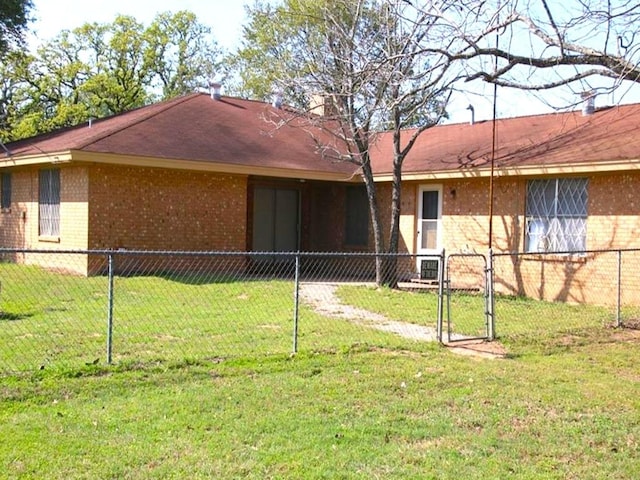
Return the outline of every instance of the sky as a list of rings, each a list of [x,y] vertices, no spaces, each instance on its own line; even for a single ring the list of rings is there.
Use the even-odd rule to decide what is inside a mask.
[[[34,0],[33,15],[36,19],[30,26],[30,44],[33,46],[54,37],[63,29],[72,29],[89,22],[107,23],[113,21],[118,13],[132,16],[145,25],[149,25],[158,13],[170,11],[187,10],[195,13],[201,23],[211,27],[213,35],[219,45],[228,51],[232,51],[239,45],[245,16],[245,5],[253,5],[253,0],[80,0]],[[491,119],[493,110],[493,87],[477,82],[473,93],[457,93],[448,107],[449,117],[447,123],[469,122],[471,113],[467,108],[470,104],[474,106],[476,121]],[[531,93],[502,88],[498,90],[497,115],[499,118],[552,112],[552,108]],[[553,93],[543,93],[553,105],[563,104],[567,99],[552,99]],[[618,103],[619,99],[614,97],[597,100],[601,105]],[[625,101],[640,101],[640,94],[636,98],[627,96]]]
[[[64,29],[70,30],[89,22],[107,23],[113,21],[118,14],[122,14],[132,16],[145,25],[149,25],[158,13],[185,10],[195,13],[201,23],[210,27],[217,41],[223,48],[232,49],[242,34],[241,27],[244,21],[244,5],[253,5],[253,0],[92,0],[35,0],[33,14],[35,21],[29,27],[37,36],[37,41],[51,39]]]

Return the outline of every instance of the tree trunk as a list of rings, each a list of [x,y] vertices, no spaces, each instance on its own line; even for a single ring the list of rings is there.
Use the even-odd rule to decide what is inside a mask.
[[[376,275],[376,285],[383,285],[383,274],[384,266],[382,260],[382,255],[385,251],[384,246],[384,240],[377,197],[376,187],[371,166],[367,155],[362,164],[362,171],[368,198],[370,213],[370,218],[374,236],[374,246],[376,255],[375,259]]]
[[[399,228],[399,224],[401,209],[401,172],[402,158],[396,153],[394,157],[392,186],[391,199],[391,215],[388,252],[390,255],[386,257],[384,270],[383,285],[393,288],[397,288],[398,278],[398,263],[397,254],[399,250],[399,241],[400,235]]]

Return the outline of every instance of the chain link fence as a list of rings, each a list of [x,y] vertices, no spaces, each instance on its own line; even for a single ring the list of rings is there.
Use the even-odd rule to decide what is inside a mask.
[[[364,345],[385,348],[422,349],[433,343],[437,318],[438,288],[430,283],[411,289],[417,260],[410,256],[377,257],[370,254],[194,253],[126,251],[43,251],[6,249],[0,252],[0,371],[6,372],[81,366],[91,364],[212,360],[285,354],[300,351],[325,351],[348,350]],[[376,287],[376,264],[382,277],[398,279],[401,289]]]
[[[556,344],[583,336],[607,338],[606,329],[625,327],[636,329],[640,324],[640,249],[577,252],[498,254],[493,255],[493,276],[495,299],[496,329],[501,339],[513,342],[531,342]]]
[[[223,360],[236,357],[284,355],[296,352],[336,351],[370,347],[427,351],[437,340],[452,341],[471,338],[494,338],[510,342],[538,341],[590,329],[599,331],[608,326],[636,326],[640,317],[640,251],[586,252],[580,255],[501,254],[491,255],[463,254],[432,256],[314,253],[87,251],[45,251],[0,249],[0,373],[80,366],[84,365]]]

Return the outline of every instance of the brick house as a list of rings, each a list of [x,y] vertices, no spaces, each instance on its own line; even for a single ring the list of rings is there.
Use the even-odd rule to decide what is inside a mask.
[[[494,154],[493,191],[492,247],[495,252],[528,252],[520,257],[507,257],[496,266],[496,289],[501,292],[554,300],[599,303],[615,300],[616,257],[597,250],[640,248],[640,104],[597,109],[591,112],[571,112],[503,119],[496,122],[496,150]],[[487,253],[489,245],[489,216],[493,121],[440,126],[425,132],[406,160],[403,168],[402,235],[407,250],[417,254],[441,251]],[[640,272],[628,263],[622,271],[622,285],[634,287],[622,289],[622,302],[637,304]],[[381,139],[373,167],[381,184],[390,180],[390,162],[382,152],[389,151],[391,138]],[[589,253],[549,255],[549,252],[575,252]]]
[[[267,121],[281,111],[266,103],[230,98],[212,99],[209,95],[196,93],[105,119],[6,145],[11,155],[0,160],[2,175],[2,212],[0,216],[0,245],[11,248],[76,250],[103,249],[218,251],[252,251],[339,250],[363,248],[361,237],[354,236],[344,222],[348,205],[362,206],[363,191],[352,165],[324,160],[317,151],[312,136],[306,131],[289,125],[279,129]],[[82,273],[92,273],[86,259],[74,268]],[[37,262],[37,254],[26,260]]]
[[[364,190],[354,166],[321,158],[310,132],[290,125],[277,130],[269,120],[280,111],[267,103],[225,97],[215,100],[205,94],[192,94],[102,120],[9,144],[7,156],[0,160],[2,179],[2,212],[0,216],[0,246],[29,249],[112,249],[224,251],[337,251],[370,250],[372,246]],[[401,215],[401,250],[419,255],[441,252],[475,251],[485,253],[489,245],[489,208],[493,208],[491,245],[498,252],[576,251],[640,247],[640,170],[640,104],[599,109],[587,115],[573,112],[496,120],[496,147],[492,169],[493,121],[437,126],[423,133],[404,163]],[[598,257],[594,255],[561,256],[555,263],[532,256],[501,274],[503,291],[555,298],[567,287],[563,282],[540,295],[536,281],[523,282],[521,278],[540,279],[543,269],[566,269],[567,261],[574,262],[571,281],[585,282],[598,271]],[[371,153],[384,216],[388,217],[391,174],[391,136],[382,134]],[[87,262],[79,270],[85,274],[93,271]],[[493,182],[492,207],[488,193]]]

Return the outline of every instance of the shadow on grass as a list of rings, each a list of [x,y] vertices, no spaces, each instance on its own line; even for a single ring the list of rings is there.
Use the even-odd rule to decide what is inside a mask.
[[[213,271],[186,271],[156,270],[152,272],[131,271],[125,272],[118,272],[115,278],[157,278],[186,285],[197,285],[195,286],[207,285],[245,283],[272,281],[293,281],[294,277],[291,272],[279,270],[259,270],[248,269],[244,270],[219,272]]]
[[[17,321],[32,317],[34,315],[29,313],[23,314],[19,314],[7,312],[4,312],[0,311],[0,322],[5,321]]]

